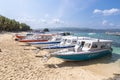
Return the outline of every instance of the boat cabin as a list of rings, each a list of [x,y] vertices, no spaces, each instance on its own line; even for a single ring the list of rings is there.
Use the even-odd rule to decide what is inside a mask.
[[[92,51],[106,49],[111,48],[112,41],[110,40],[102,40],[96,39],[92,39],[90,40],[78,40],[77,43],[74,48],[75,52],[86,51]]]
[[[48,41],[61,41],[62,40],[62,36],[54,36]]]
[[[93,40],[89,40],[79,41],[77,45],[74,47],[78,48],[76,47],[78,46],[80,50],[85,51],[91,51],[98,50],[111,48],[112,41],[110,40],[102,40],[97,39]]]
[[[70,36],[65,36],[67,37],[63,37],[63,39],[61,43],[59,44],[64,45],[73,45],[77,44],[78,40],[92,40],[94,38],[86,37],[82,37]]]
[[[64,45],[72,45],[73,43],[73,45],[77,44],[77,40],[82,39],[83,39],[83,37],[81,38],[82,37],[70,36],[65,36],[67,37],[63,37],[62,42],[59,44]]]

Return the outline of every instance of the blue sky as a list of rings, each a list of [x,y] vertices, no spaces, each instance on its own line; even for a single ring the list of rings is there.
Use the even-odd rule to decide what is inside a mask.
[[[112,29],[119,28],[120,30],[120,0],[0,0],[0,14],[9,18],[14,19],[20,22],[24,22],[29,25],[33,28],[35,29],[38,28],[50,27],[54,28],[61,27],[73,27],[86,28],[105,29]]]

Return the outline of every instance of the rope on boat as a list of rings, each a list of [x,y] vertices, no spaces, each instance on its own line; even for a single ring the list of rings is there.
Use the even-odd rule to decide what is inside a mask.
[[[49,53],[49,54],[44,55],[42,59],[41,60],[45,63],[53,56]],[[53,64],[54,69],[55,68],[59,68],[60,67],[56,64]]]
[[[44,55],[42,59],[43,62],[47,62],[51,57],[51,54],[49,53],[45,55]]]
[[[35,54],[38,54],[40,51],[40,49],[36,49]]]
[[[39,47],[35,47],[37,48],[35,52],[35,54],[37,54],[41,51],[39,50],[43,50],[43,48]]]

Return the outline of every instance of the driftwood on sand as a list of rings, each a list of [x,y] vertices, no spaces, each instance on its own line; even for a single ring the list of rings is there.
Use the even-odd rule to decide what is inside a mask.
[[[0,51],[1,52],[2,52],[1,48]]]

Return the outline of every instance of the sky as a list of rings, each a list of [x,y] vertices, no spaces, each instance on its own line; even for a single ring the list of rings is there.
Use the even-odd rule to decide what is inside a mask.
[[[31,26],[31,28],[35,29],[46,28],[50,28],[69,27],[85,28],[104,29],[120,29],[120,0],[0,0],[0,15],[6,16],[7,17],[11,19],[14,19],[22,23],[23,22]]]

